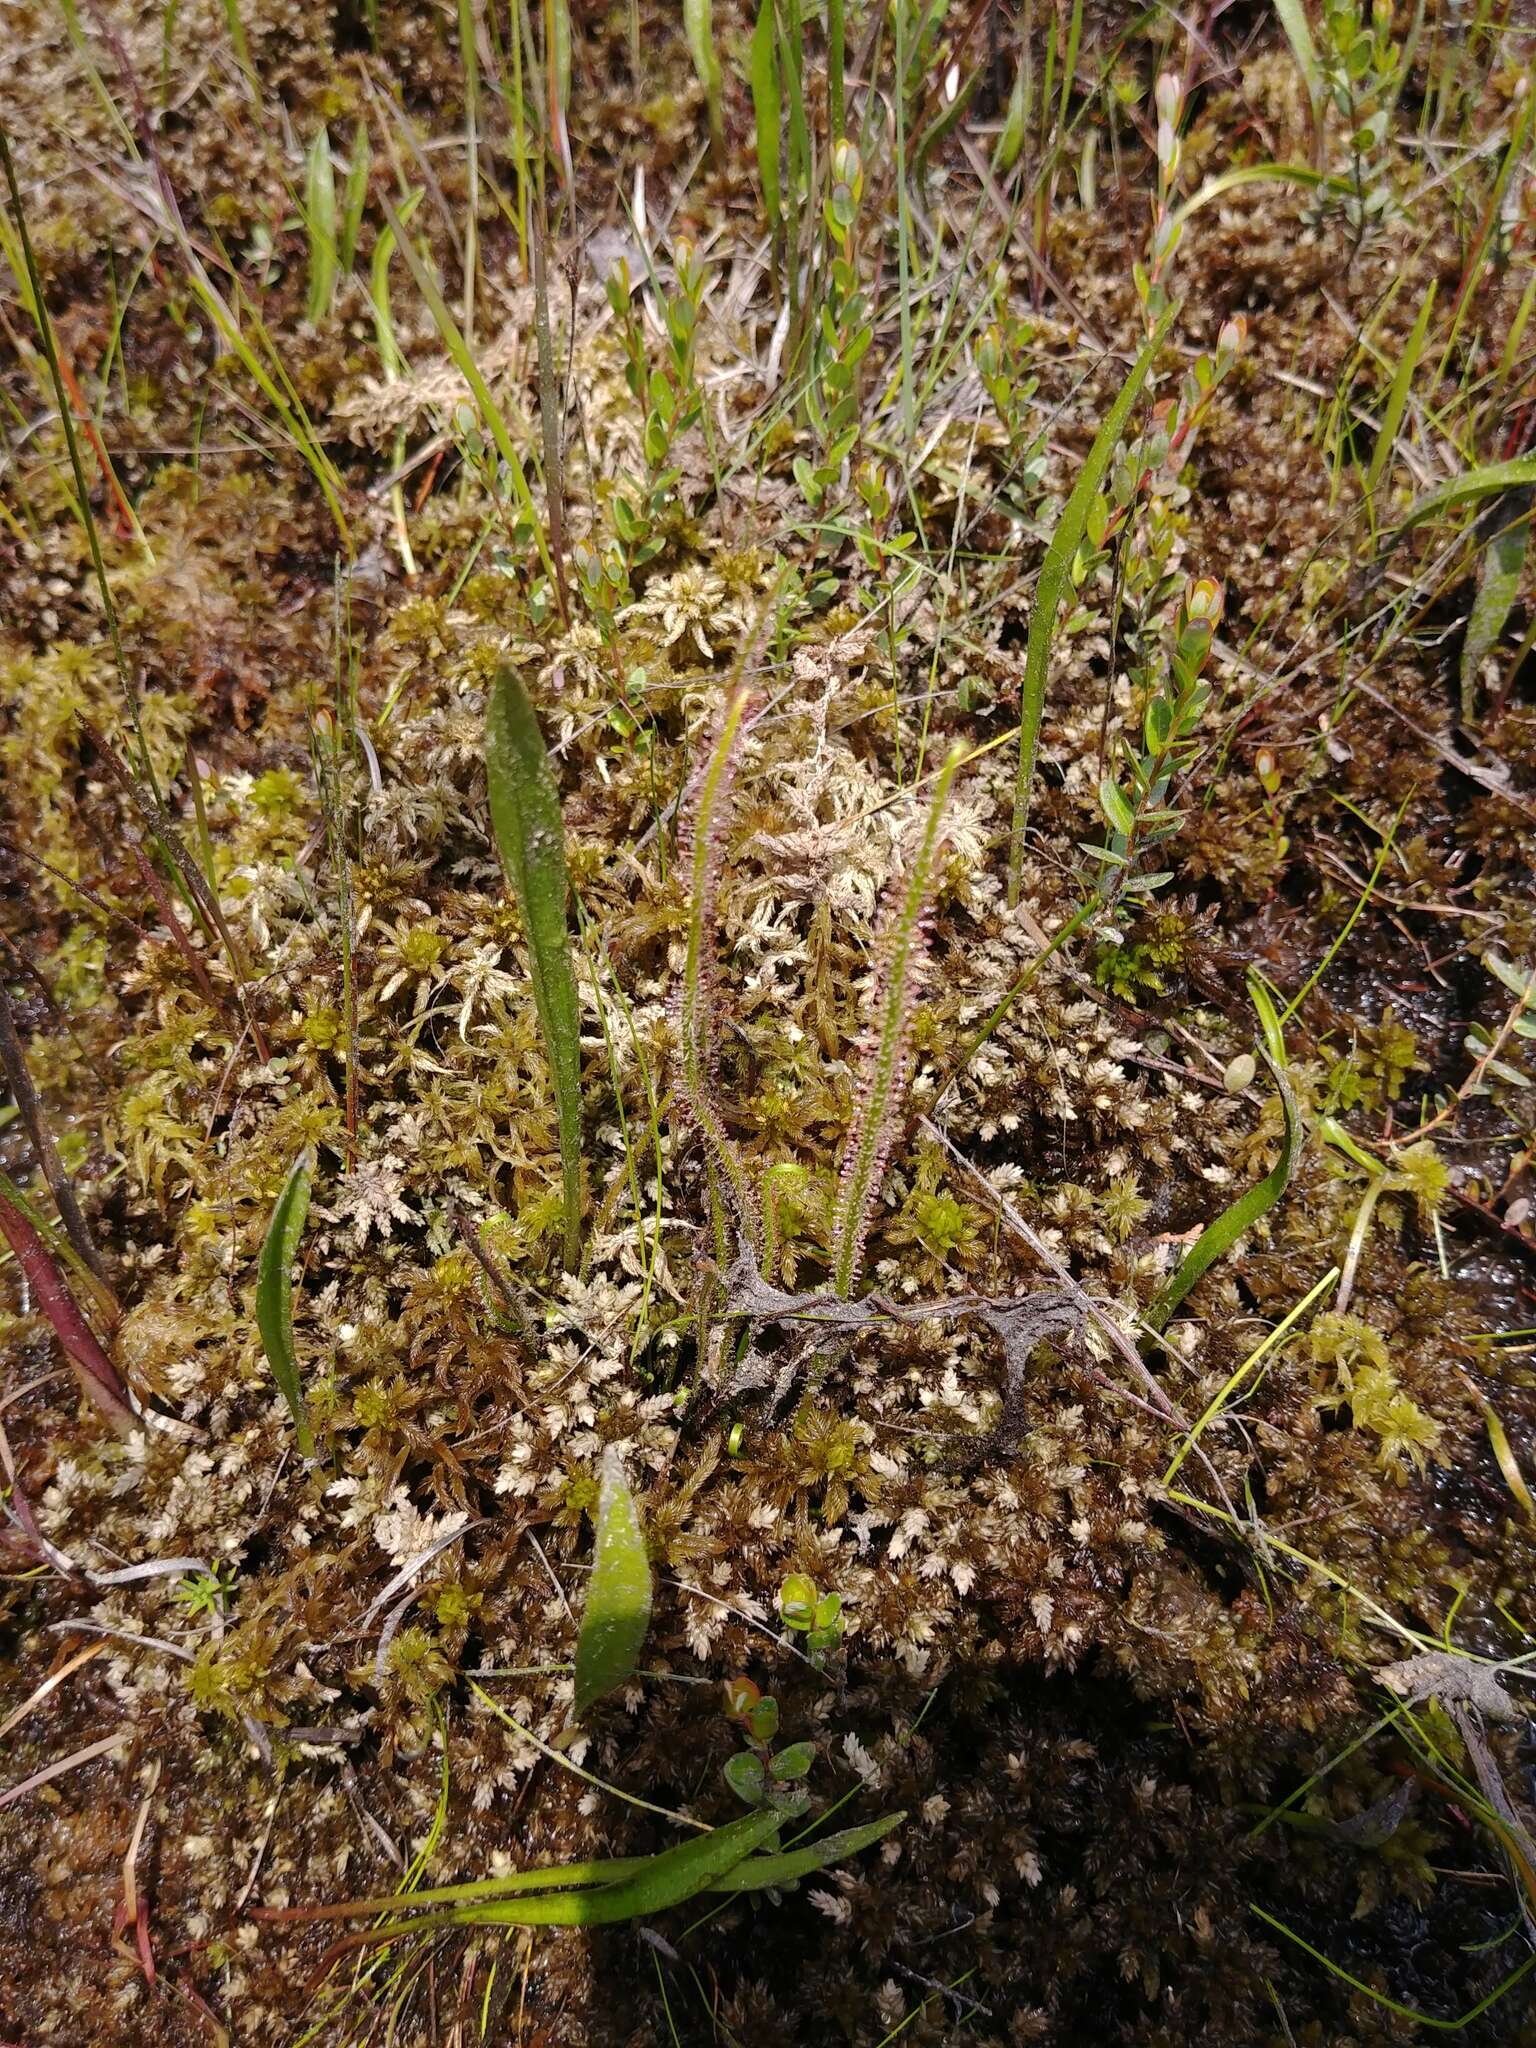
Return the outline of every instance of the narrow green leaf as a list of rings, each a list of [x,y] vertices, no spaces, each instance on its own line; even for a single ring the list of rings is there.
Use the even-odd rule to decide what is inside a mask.
[[[1426,494],[1417,501],[1402,522],[1402,531],[1470,501],[1508,490],[1536,486],[1536,453],[1471,469]]]
[[[1274,8],[1303,77],[1309,99],[1315,104],[1320,96],[1324,82],[1322,70],[1303,0],[1274,0]]]
[[[524,465],[509,432],[506,421],[432,275],[406,234],[402,215],[384,198],[380,205],[399,252],[431,314],[439,336],[474,397],[478,411],[506,467],[519,508],[528,521],[541,565],[552,583],[558,581],[543,522],[533,499]]]
[[[468,1906],[399,1921],[373,1931],[377,1941],[459,1925],[544,1925],[585,1926],[613,1924],[662,1912],[710,1889],[732,1889],[723,1883],[755,1850],[779,1833],[786,1815],[769,1808],[684,1841],[672,1849],[648,1859],[621,1881],[596,1888],[558,1892]],[[559,1883],[559,1871],[540,1874]]]
[[[685,36],[695,71],[705,91],[712,148],[717,162],[722,159],[724,146],[721,107],[722,73],[714,43],[711,0],[683,0],[682,10]]]
[[[735,1868],[748,1856],[778,1833],[785,1815],[771,1811],[747,1815],[740,1820],[687,1840],[652,1859],[642,1871],[616,1885],[591,1893],[577,1894],[568,1901],[578,1909],[577,1924],[609,1924],[658,1912],[690,1899]]]
[[[1309,189],[1323,188],[1347,196],[1355,190],[1349,179],[1339,174],[1321,172],[1303,164],[1266,161],[1257,164],[1245,165],[1218,174],[1197,190],[1192,197],[1170,215],[1170,225],[1178,230],[1194,214],[1234,190],[1251,184],[1276,183],[1296,184]]]
[[[564,1191],[564,1261],[569,1270],[579,1265],[582,1223],[580,1014],[567,916],[568,881],[559,795],[538,721],[519,676],[505,665],[496,671],[488,697],[485,755],[493,830],[506,874],[516,896],[528,942],[533,991],[555,1091]]]
[[[313,326],[331,310],[338,270],[336,197],[328,131],[322,125],[307,153],[305,211],[309,242],[309,283],[305,317]]]
[[[761,0],[750,45],[749,72],[754,112],[757,165],[767,219],[774,231],[782,224],[781,169],[781,128],[782,101],[776,52],[775,0]]]
[[[994,153],[993,171],[1001,176],[1011,172],[1021,153],[1027,132],[1028,110],[1026,91],[1028,79],[1025,65],[1021,62],[1017,67],[1004,122]]]
[[[1519,591],[1532,528],[1530,512],[1512,518],[1493,535],[1484,550],[1479,570],[1478,587],[1469,617],[1461,658],[1460,679],[1463,718],[1470,719],[1475,708],[1478,679],[1483,660],[1492,651],[1505,627]]]
[[[256,1916],[268,1922],[293,1922],[375,1917],[391,1912],[449,1905],[468,1908],[498,1905],[519,1894],[612,1887],[643,1873],[656,1860],[648,1856],[526,1868],[503,1876],[422,1890],[406,1895],[391,1893],[313,1908],[262,1910]],[[888,1834],[907,1817],[903,1810],[866,1824],[828,1835],[804,1847],[747,1856],[712,1879],[705,1888],[714,1892],[739,1892],[786,1885],[868,1847]],[[397,1932],[419,1930],[431,1924],[432,1915],[424,1912],[419,1918],[400,1923]]]
[[[366,123],[360,119],[355,129],[350,161],[343,193],[337,241],[337,257],[342,273],[350,272],[355,258],[366,200],[371,160],[371,153]]]
[[[1527,1954],[1505,1978],[1467,2011],[1453,2018],[1436,2017],[1400,2003],[1361,1979],[1344,1970],[1290,1927],[1258,1905],[1250,1902],[1250,1909],[1256,1916],[1285,1937],[1342,1983],[1390,2012],[1426,2028],[1441,2032],[1459,2032],[1501,2000],[1536,1967],[1536,1953]]]
[[[1392,455],[1415,371],[1423,349],[1438,287],[1438,280],[1432,279],[1426,291],[1407,344],[1396,368],[1366,477],[1367,496],[1375,493]]]
[[[579,1723],[590,1706],[628,1681],[635,1671],[649,1624],[652,1601],[652,1576],[637,1507],[616,1448],[609,1446],[603,1458],[596,1524],[595,1565],[588,1584],[576,1655],[574,1717]]]
[[[1153,1332],[1161,1332],[1194,1283],[1279,1199],[1291,1179],[1301,1147],[1302,1127],[1298,1108],[1285,1073],[1285,1052],[1279,1021],[1267,992],[1256,979],[1249,979],[1249,995],[1259,1013],[1264,1041],[1261,1051],[1279,1090],[1284,1118],[1284,1134],[1280,1155],[1273,1170],[1234,1202],[1204,1230],[1149,1307],[1142,1320]]]
[[[308,1215],[315,1161],[313,1149],[307,1147],[295,1160],[273,1210],[260,1257],[256,1301],[258,1327],[268,1364],[293,1418],[299,1450],[306,1462],[315,1458],[315,1442],[299,1380],[292,1328],[292,1266]]]
[[[868,1824],[829,1835],[808,1847],[750,1856],[710,1884],[710,1890],[735,1892],[784,1886],[859,1852],[883,1838],[904,1820],[905,1812],[899,1811]]]
[[[1021,712],[1020,747],[1011,832],[1007,901],[1010,908],[1017,903],[1021,885],[1029,804],[1044,706],[1049,660],[1060,602],[1096,495],[1128,419],[1172,324],[1175,308],[1169,307],[1142,349],[1103,422],[1059,518],[1040,573],[1028,631]]]

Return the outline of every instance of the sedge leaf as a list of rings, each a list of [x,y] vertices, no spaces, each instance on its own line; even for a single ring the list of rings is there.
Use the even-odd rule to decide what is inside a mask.
[[[1418,499],[1402,522],[1401,531],[1470,501],[1502,492],[1536,486],[1536,453],[1469,469]]]
[[[594,1702],[624,1684],[634,1673],[649,1624],[652,1599],[652,1576],[637,1505],[627,1482],[617,1450],[610,1445],[603,1458],[596,1524],[595,1564],[588,1585],[576,1655],[574,1717],[578,1722]]]
[[[1257,979],[1249,979],[1249,994],[1259,1014],[1264,1044],[1259,1048],[1280,1092],[1285,1131],[1279,1157],[1271,1171],[1207,1225],[1143,1315],[1146,1328],[1160,1334],[1180,1303],[1202,1274],[1274,1205],[1290,1182],[1300,1152],[1303,1132],[1298,1107],[1286,1075],[1286,1058],[1279,1020],[1267,991]]]
[[[579,1006],[567,919],[568,879],[559,795],[538,721],[522,682],[514,670],[504,665],[495,672],[488,701],[485,754],[493,829],[505,872],[516,896],[528,942],[533,992],[555,1091],[564,1192],[564,1263],[569,1270],[579,1265],[581,1242],[581,1086]]]
[[[1027,818],[1044,706],[1049,660],[1060,602],[1102,480],[1134,406],[1169,331],[1175,308],[1169,307],[1146,342],[1103,421],[1057,523],[1038,580],[1028,628],[1021,710],[1020,743],[1010,840],[1007,901],[1010,908],[1017,904],[1022,883]]]
[[[258,1328],[270,1369],[293,1417],[299,1450],[306,1462],[315,1458],[315,1442],[300,1384],[293,1337],[291,1270],[308,1213],[315,1160],[314,1150],[306,1147],[293,1164],[272,1213],[259,1261],[256,1308]]]
[[[776,232],[782,223],[781,157],[780,133],[782,105],[776,53],[775,0],[761,0],[750,45],[750,84],[754,110],[756,157],[766,216],[771,228]]]

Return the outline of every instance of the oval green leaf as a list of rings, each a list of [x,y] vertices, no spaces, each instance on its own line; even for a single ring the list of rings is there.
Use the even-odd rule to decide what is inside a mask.
[[[596,1556],[588,1586],[576,1656],[574,1718],[579,1723],[590,1706],[633,1676],[649,1624],[652,1600],[652,1577],[637,1506],[616,1450],[610,1445],[603,1458],[596,1526]]]

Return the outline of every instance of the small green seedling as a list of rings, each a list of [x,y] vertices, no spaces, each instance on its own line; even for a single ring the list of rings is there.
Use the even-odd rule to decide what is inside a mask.
[[[768,1807],[789,1813],[798,1809],[805,1796],[796,1789],[815,1763],[816,1746],[809,1742],[798,1742],[775,1752],[773,1744],[779,1725],[779,1707],[773,1696],[763,1694],[752,1680],[741,1675],[725,1682],[726,1715],[737,1727],[747,1745],[727,1762],[723,1773],[733,1792],[749,1807]]]
[[[844,1629],[840,1597],[836,1593],[819,1594],[815,1583],[808,1575],[797,1573],[788,1575],[781,1588],[779,1599],[780,1614],[787,1628],[805,1636],[807,1654],[819,1666],[841,1641]]]
[[[210,1617],[223,1611],[234,1589],[237,1577],[236,1568],[231,1564],[219,1564],[209,1571],[188,1573],[178,1581],[174,1589],[174,1596],[191,1618]]]

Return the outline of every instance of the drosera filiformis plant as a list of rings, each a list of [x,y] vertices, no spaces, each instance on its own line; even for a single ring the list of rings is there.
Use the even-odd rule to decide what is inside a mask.
[[[717,1053],[716,981],[717,902],[738,752],[754,704],[753,692],[739,685],[724,705],[712,745],[686,797],[679,855],[689,892],[684,967],[676,1002],[679,1090],[686,1113],[702,1137],[706,1149],[714,1240],[722,1266],[729,1256],[723,1197],[728,1195],[736,1224],[760,1254],[763,1244],[762,1206],[756,1183],[727,1129],[715,1100]]]
[[[832,1245],[832,1285],[842,1299],[851,1297],[898,1120],[903,1114],[905,1085],[910,1066],[912,1013],[926,963],[926,930],[946,805],[966,750],[958,744],[949,753],[935,780],[921,837],[909,869],[895,884],[878,939],[874,977],[854,1122],[848,1136],[839,1181]]]
[[[1531,37],[1520,8],[1310,0],[1269,9],[730,7],[458,10],[441,36],[398,7],[174,10],[144,33],[22,0],[0,212],[0,925],[8,1094],[0,1103],[0,1811],[8,1836],[6,2015],[25,2039],[736,2041],[1155,2036],[1174,2048],[1442,2033],[1494,2048],[1527,2024],[1529,1871],[1517,1748],[1533,1579],[1530,1264],[1536,747],[1530,710]],[[278,1186],[296,1159],[314,1163],[302,1236]]]

